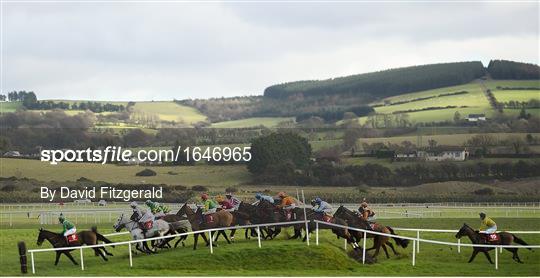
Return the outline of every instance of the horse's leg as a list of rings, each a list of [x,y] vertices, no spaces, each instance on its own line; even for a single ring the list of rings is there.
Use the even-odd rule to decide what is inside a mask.
[[[78,265],[78,264],[74,259],[70,253],[69,251],[64,251],[64,254],[74,263],[72,264]]]
[[[382,246],[384,252],[385,252],[387,259],[391,258],[390,257],[387,249],[385,243],[387,242],[383,242],[381,245],[381,248]]]
[[[396,256],[399,255],[398,251],[397,253],[393,245],[390,241],[387,241],[386,244],[387,245],[391,248],[395,256],[396,254]]]
[[[483,250],[482,252],[483,252],[490,263],[490,264],[494,264],[493,263],[489,254],[487,250]],[[497,252],[497,250],[494,251]]]
[[[249,238],[248,234],[251,230],[251,234],[252,233],[252,229],[245,229],[245,239],[250,239],[250,236]]]
[[[479,251],[478,249],[473,249],[473,252],[468,262],[469,263],[471,263],[474,259]]]
[[[218,232],[218,236],[220,234],[224,235],[223,236],[226,240],[228,244],[231,244],[231,242],[228,237],[225,231],[223,230],[221,230]]]
[[[111,256],[115,256],[113,254],[107,251],[105,247],[99,247],[101,250],[102,248],[102,250],[106,255]]]
[[[520,259],[518,255],[518,250],[520,249],[516,248],[505,248],[507,251],[508,249],[508,251],[513,253],[512,259],[517,262],[519,263],[523,263]]]
[[[229,236],[231,241],[234,241],[234,236],[236,232],[236,229],[233,229],[230,234]]]
[[[195,234],[194,237],[194,243],[193,250],[196,250],[198,241],[199,234]]]
[[[60,256],[62,252],[60,251],[56,251],[55,265],[57,265],[59,261]]]
[[[96,247],[97,248],[93,248],[96,253],[102,257],[104,261],[108,261],[108,260],[104,254],[102,253],[100,249]]]
[[[382,239],[378,240],[377,239],[377,243],[375,248],[375,252],[373,256],[374,258],[377,257],[380,251],[380,250],[382,243]]]

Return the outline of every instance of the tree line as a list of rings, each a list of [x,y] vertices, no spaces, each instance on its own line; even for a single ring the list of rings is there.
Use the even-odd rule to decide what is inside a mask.
[[[540,68],[538,65],[529,63],[521,63],[512,61],[504,60],[491,60],[489,64],[487,69],[493,79],[516,79],[520,80],[535,79],[540,79]]]
[[[462,84],[469,82],[484,75],[485,71],[481,62],[460,62],[456,63],[445,63],[416,66],[393,69],[382,71],[323,80],[300,81],[280,84],[271,86],[265,89],[263,96],[278,99],[285,99],[299,95],[306,97],[321,95],[370,95],[379,98],[425,90]]]

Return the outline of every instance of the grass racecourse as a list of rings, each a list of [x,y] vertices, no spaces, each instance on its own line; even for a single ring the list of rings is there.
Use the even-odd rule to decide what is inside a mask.
[[[455,246],[449,246],[420,243],[420,251],[416,256],[416,265],[412,266],[412,246],[396,249],[401,254],[397,256],[392,255],[387,259],[382,250],[376,263],[371,265],[363,265],[348,256],[343,247],[343,239],[338,239],[328,231],[321,231],[320,244],[316,246],[313,234],[310,247],[298,240],[290,240],[285,237],[293,232],[289,228],[282,237],[274,240],[262,241],[262,248],[258,249],[256,237],[246,241],[242,231],[238,232],[234,243],[227,245],[221,238],[212,255],[204,244],[199,244],[198,250],[192,251],[192,237],[189,237],[185,247],[169,250],[161,250],[157,255],[134,255],[133,260],[133,267],[129,267],[129,262],[127,246],[118,246],[114,249],[108,248],[115,256],[105,263],[90,250],[84,250],[84,271],[74,265],[65,257],[61,257],[59,265],[54,267],[54,252],[35,253],[36,275],[47,276],[84,275],[121,276],[179,276],[216,275],[262,276],[315,276],[320,275],[343,276],[377,276],[381,275],[406,276],[534,276],[540,275],[540,249],[533,252],[523,249],[518,252],[525,263],[521,264],[512,261],[510,252],[504,251],[499,257],[499,270],[489,264],[483,255],[478,255],[473,263],[466,263],[472,251],[469,247],[462,247],[459,254]],[[47,242],[41,247],[36,246],[36,242],[39,224],[18,224],[13,228],[8,228],[4,223],[0,231],[0,264],[3,270],[2,275],[21,275],[17,250],[17,241],[25,240],[28,249],[43,248],[51,248]],[[477,227],[479,219],[475,218],[403,218],[401,219],[380,219],[381,223],[395,227],[457,229],[465,222]],[[500,217],[495,219],[501,230],[540,230],[539,218]],[[456,242],[454,234],[422,232],[422,238],[451,242]],[[530,244],[540,244],[540,235],[524,234],[519,236]],[[104,234],[113,232],[111,227],[112,223],[98,224],[98,230]],[[128,240],[127,235],[109,237],[114,241]],[[60,230],[60,225],[45,225],[45,229]],[[400,231],[397,234],[415,237],[417,233]],[[78,224],[79,230],[90,228],[91,224]],[[80,262],[79,251],[72,253],[76,260]],[[367,246],[371,246],[372,240],[368,239]],[[461,243],[469,243],[468,239],[463,239]],[[490,251],[493,260],[495,251]]]

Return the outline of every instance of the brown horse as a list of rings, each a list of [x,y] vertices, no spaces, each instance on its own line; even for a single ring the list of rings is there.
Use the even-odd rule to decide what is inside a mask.
[[[294,208],[292,211],[293,218],[288,220],[284,210],[279,208],[266,200],[261,200],[256,207],[259,220],[262,223],[275,223],[292,221],[301,220],[300,218],[301,216],[303,220],[303,210],[299,208]],[[289,225],[274,226],[272,231],[270,228],[266,237],[272,239],[276,237],[281,233],[282,227],[287,227],[294,226],[294,234],[290,239],[295,239],[301,237],[301,225],[295,224]]]
[[[338,217],[343,219],[347,222],[349,226],[361,229],[367,230],[373,230],[376,232],[384,233],[388,234],[397,235],[391,227],[377,224],[373,226],[375,228],[372,229],[370,223],[369,223],[361,218],[356,214],[343,206],[340,206],[334,215],[334,217]],[[389,237],[367,233],[366,238],[374,238],[374,243],[372,247],[365,250],[371,250],[375,249],[374,257],[378,256],[381,246],[384,251],[388,259],[389,255],[386,246],[388,246],[393,250],[394,255],[398,255],[393,245],[389,240]],[[407,248],[409,241],[406,239],[402,239],[394,237],[395,243],[403,248]],[[356,238],[357,242],[361,241],[363,237],[363,233],[361,232],[350,230],[350,233]]]
[[[182,206],[177,215],[186,215],[192,227],[192,230],[195,231],[209,229],[226,227],[230,227],[233,221],[233,217],[231,213],[225,210],[221,210],[213,214],[214,221],[210,222],[211,223],[201,221],[203,220],[202,210],[200,208],[195,212],[189,207],[187,203]],[[209,245],[209,243],[204,233],[199,234],[194,234],[194,250],[196,249],[198,240],[198,236],[201,235]],[[224,231],[219,231],[218,234],[222,234],[225,238],[228,243],[231,243],[228,237]],[[213,237],[214,232],[211,232],[211,236]]]
[[[345,238],[350,245],[355,249],[358,249],[359,247],[357,243],[351,234],[348,229],[335,227],[328,225],[320,224],[318,229],[331,229],[333,233],[337,235],[338,237]],[[309,219],[308,225],[309,233],[313,232],[316,228],[316,224],[313,220],[325,221],[322,213],[318,213],[312,210],[306,212],[307,221]],[[326,222],[343,226],[347,226],[347,222],[340,218],[336,217],[332,217]],[[302,229],[306,228],[305,224],[300,224]],[[307,232],[303,239],[304,243],[307,238]],[[304,218],[303,213],[300,217],[302,221]]]
[[[499,236],[499,240],[487,242],[486,235],[480,233],[464,223],[460,230],[456,233],[455,237],[459,239],[463,236],[468,236],[472,243],[475,244],[490,245],[488,244],[499,245],[512,245],[513,242],[526,246],[528,245],[527,243],[513,234],[507,232],[503,232],[497,233]],[[473,252],[468,262],[471,263],[479,252],[483,252],[490,263],[493,264],[489,253],[487,252],[495,248],[493,247],[473,247]],[[519,257],[518,252],[519,248],[506,247],[505,249],[514,254],[513,255],[512,259],[519,263],[523,263]],[[530,247],[526,249],[532,250]]]
[[[92,231],[83,231],[77,233],[78,237],[78,242],[72,243],[68,245],[65,237],[61,234],[50,231],[45,230],[40,227],[37,243],[40,247],[45,240],[49,241],[54,248],[59,248],[75,246],[88,245],[94,245],[98,244],[98,240],[107,243],[111,243],[113,242],[98,233],[96,227],[92,227]],[[55,265],[57,265],[61,254],[65,255],[76,265],[78,264],[74,259],[70,253],[73,249],[69,249],[65,250],[60,250],[56,251]],[[103,250],[107,256],[114,256],[110,253],[103,247],[94,247],[91,249],[94,249],[96,256],[100,256],[104,259],[102,260],[109,261],[101,251]]]

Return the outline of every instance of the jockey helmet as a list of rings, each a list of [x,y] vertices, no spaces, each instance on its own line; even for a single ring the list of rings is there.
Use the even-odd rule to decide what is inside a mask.
[[[287,196],[285,192],[279,192],[277,195],[278,197],[283,198]]]
[[[59,222],[62,223],[65,219],[64,215],[61,213],[58,218]]]
[[[364,208],[368,206],[367,201],[366,203],[365,201],[361,203],[361,207],[365,207]]]
[[[319,204],[323,201],[322,200],[320,197],[316,197],[314,201],[315,201],[315,203]]]
[[[134,208],[137,207],[138,203],[137,205],[137,202],[134,201],[130,203],[130,207]]]
[[[255,196],[256,199],[259,200],[260,200],[262,196],[261,193],[256,193]]]
[[[203,200],[207,200],[209,196],[208,195],[207,193],[203,193],[202,195],[201,193],[201,199]]]
[[[480,212],[479,215],[481,218],[485,218],[486,216],[487,215],[483,212]]]
[[[232,197],[232,193],[228,192],[226,192],[225,196],[228,197]]]

